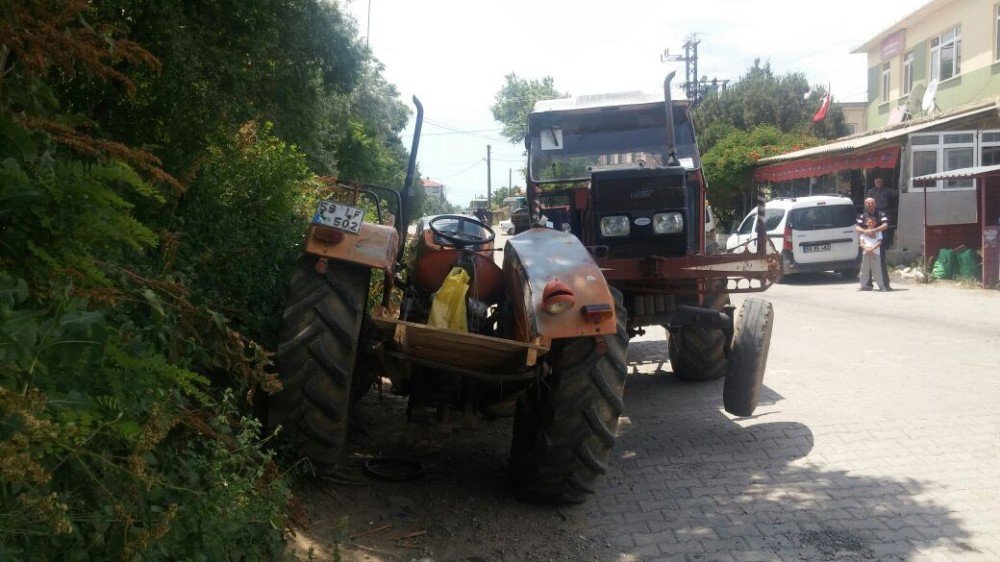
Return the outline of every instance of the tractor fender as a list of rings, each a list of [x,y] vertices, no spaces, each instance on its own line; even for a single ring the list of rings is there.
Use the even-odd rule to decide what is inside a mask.
[[[507,295],[513,306],[514,318],[514,337],[524,341],[533,341],[537,338],[553,339],[614,334],[616,329],[615,304],[607,283],[599,267],[578,238],[565,232],[544,228],[534,228],[509,239],[504,250],[504,278]],[[571,308],[556,314],[551,313],[544,309],[542,301],[546,286],[554,280],[567,285],[574,295],[575,301]],[[584,312],[601,311],[596,319],[588,319]]]
[[[396,253],[399,246],[399,235],[394,227],[364,222],[361,226],[358,234],[340,231],[317,225],[311,225],[307,233],[304,250],[306,253],[333,259],[360,264],[390,272],[394,270]]]

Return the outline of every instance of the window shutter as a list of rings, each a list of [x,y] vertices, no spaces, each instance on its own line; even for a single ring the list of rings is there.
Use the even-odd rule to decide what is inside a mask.
[[[871,103],[877,99],[879,94],[880,78],[881,74],[880,65],[877,65],[868,69],[868,103]]]

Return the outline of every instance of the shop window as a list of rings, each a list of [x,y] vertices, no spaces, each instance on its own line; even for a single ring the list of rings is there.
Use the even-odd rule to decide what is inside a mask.
[[[980,165],[985,166],[1000,165],[1000,131],[994,130],[992,131],[983,131],[980,135]]]
[[[912,177],[976,166],[976,150],[976,131],[950,131],[937,133],[923,133],[910,135]],[[976,187],[974,179],[960,179],[958,180],[940,180],[927,188],[931,190],[969,189]],[[921,191],[924,186],[914,186],[911,179],[910,191]],[[1000,137],[996,145],[1000,148]]]

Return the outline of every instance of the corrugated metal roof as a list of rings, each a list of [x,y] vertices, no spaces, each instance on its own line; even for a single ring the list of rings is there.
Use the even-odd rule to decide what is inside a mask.
[[[848,151],[871,146],[881,142],[899,138],[924,129],[983,113],[998,108],[995,100],[981,106],[955,113],[951,115],[928,120],[903,126],[895,126],[891,129],[881,129],[876,132],[852,137],[819,146],[761,159],[755,165],[760,166],[843,151]]]
[[[929,182],[940,180],[947,180],[962,179],[978,177],[987,175],[1000,174],[1000,165],[993,165],[989,166],[980,166],[958,169],[915,177],[913,179],[914,183]]]

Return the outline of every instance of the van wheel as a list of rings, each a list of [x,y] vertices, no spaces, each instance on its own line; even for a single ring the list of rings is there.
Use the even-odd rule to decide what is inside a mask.
[[[581,503],[595,491],[596,482],[607,470],[607,464],[615,441],[625,382],[628,337],[625,328],[628,315],[623,307],[621,293],[612,288],[617,319],[617,333],[603,337],[607,346],[604,352],[599,351],[597,337],[583,337],[555,340],[552,349],[544,356],[551,375],[528,390],[527,395],[517,402],[511,451],[511,474],[513,482],[521,495],[529,499],[553,503]]]
[[[742,417],[751,416],[758,404],[763,377],[765,371],[773,325],[773,308],[770,302],[760,299],[751,298],[746,300],[741,307],[735,324],[733,344],[729,359],[730,368],[724,381],[723,398],[725,410],[733,415]]]
[[[314,463],[323,466],[336,465],[345,443],[349,409],[352,399],[352,383],[370,280],[370,269],[356,264],[342,262],[332,263],[325,275],[315,272],[316,256],[303,255],[300,259],[290,284],[276,357],[277,369],[283,388],[269,397],[267,426],[271,429],[282,426],[281,435]]]

